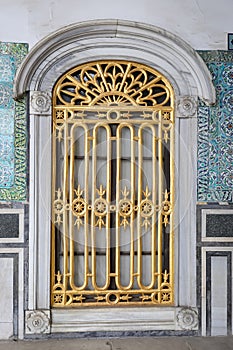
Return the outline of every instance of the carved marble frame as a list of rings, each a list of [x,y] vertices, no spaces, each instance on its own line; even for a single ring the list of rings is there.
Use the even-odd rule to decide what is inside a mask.
[[[53,85],[64,72],[76,65],[100,59],[121,59],[135,61],[149,65],[164,74],[174,87],[176,101],[176,153],[175,157],[176,169],[175,245],[175,307],[147,307],[141,312],[140,308],[110,308],[87,310],[88,309],[51,310],[52,317],[50,322],[51,332],[117,331],[154,330],[196,330],[196,228],[196,199],[197,99],[199,98],[210,104],[215,103],[215,93],[210,74],[205,64],[198,54],[185,42],[176,36],[160,28],[135,22],[119,20],[101,20],[80,23],[65,27],[41,40],[28,54],[17,73],[14,88],[15,98],[19,99],[27,93],[30,99],[29,113],[30,123],[30,181],[29,266],[28,311],[45,310],[48,317],[50,308],[50,235],[51,179],[51,98]],[[195,325],[189,320],[192,313]]]

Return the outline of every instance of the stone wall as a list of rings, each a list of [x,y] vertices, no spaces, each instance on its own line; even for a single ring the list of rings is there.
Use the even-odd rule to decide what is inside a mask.
[[[1,298],[0,303],[0,339],[6,339],[14,337],[23,337],[24,289],[24,259],[27,249],[27,206],[26,202],[27,198],[27,174],[28,170],[27,153],[27,146],[28,138],[25,99],[18,102],[13,101],[13,82],[16,70],[26,55],[28,50],[28,45],[19,43],[8,43],[0,42],[0,277]]]
[[[9,0],[1,0],[0,22],[1,24],[1,39],[5,41],[29,42],[30,48],[47,35],[65,26],[83,21],[101,19],[120,19],[131,20],[135,22],[142,22],[157,26],[169,31],[177,35],[186,41],[195,49],[207,49],[211,50],[222,49],[226,49],[227,45],[226,33],[232,31],[232,21],[231,14],[233,10],[233,2],[230,0],[223,0],[219,2],[211,0],[200,1],[188,0],[175,0],[158,1],[148,0],[144,1],[138,0],[120,0],[116,1],[102,0],[97,1],[91,0],[66,0],[65,10],[62,0],[11,0],[9,5]]]
[[[201,317],[200,327],[203,335],[232,335],[232,265],[233,243],[233,144],[233,54],[229,51],[201,51],[200,54],[205,61],[212,75],[216,91],[216,105],[208,107],[200,102],[198,113],[198,176],[197,180],[198,190],[197,221],[197,255],[198,297],[199,313]]]
[[[197,273],[198,279],[197,292],[199,312],[199,328],[203,335],[231,334],[232,330],[232,269],[233,235],[232,223],[233,213],[232,200],[233,170],[232,166],[233,156],[232,138],[233,130],[232,112],[233,88],[233,56],[231,52],[221,51],[199,51],[212,74],[217,93],[217,102],[215,106],[208,107],[200,101],[198,115],[198,165],[197,188],[198,192],[197,219]],[[25,100],[15,102],[12,97],[13,80],[16,69],[27,52],[27,44],[0,43],[0,255],[1,289],[3,296],[0,303],[0,338],[24,337],[24,312],[27,308],[27,287],[28,245],[28,213],[27,198],[28,188],[27,183],[29,167],[27,159],[28,125],[26,118],[26,111]]]

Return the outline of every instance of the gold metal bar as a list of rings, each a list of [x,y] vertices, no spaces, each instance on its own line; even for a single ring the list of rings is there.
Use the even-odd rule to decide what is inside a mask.
[[[157,231],[156,216],[156,212],[155,208],[156,204],[157,196],[156,186],[157,182],[157,176],[156,172],[157,160],[156,154],[157,148],[157,143],[156,126],[154,125],[150,127],[153,131],[152,152],[152,170],[153,168],[152,175],[152,201],[154,208],[153,214],[152,217],[152,239],[151,237],[152,242],[152,246],[151,250],[152,256],[152,288],[155,288],[156,278],[157,280],[156,261],[156,237]]]
[[[107,135],[106,139],[107,155],[107,174],[105,187],[106,189],[106,199],[108,206],[109,206],[111,199],[111,165],[110,167],[111,161],[111,130],[109,126],[110,125],[100,123],[102,124],[98,124],[98,128],[103,127],[106,131],[106,135]],[[98,290],[105,290],[109,287],[110,283],[110,234],[111,236],[110,227],[110,212],[109,207],[106,216],[106,234],[105,232],[106,240],[106,252],[105,256],[106,260],[105,262],[106,266],[106,282],[104,286],[102,287],[98,287]]]
[[[131,122],[135,125],[139,124],[138,125],[146,123],[145,122],[145,120],[141,118],[142,119],[131,119]],[[86,125],[90,124],[92,125],[96,123],[100,122],[101,118],[100,120],[90,119],[88,119],[84,121]],[[121,118],[123,119],[118,119],[119,124],[121,123],[125,123],[126,121],[126,119],[125,119]],[[108,122],[108,125],[115,124],[117,123],[113,120],[112,120]],[[155,125],[159,123],[157,121],[153,121],[149,120],[150,123]],[[67,121],[67,124],[72,124],[72,122],[71,121]],[[82,122],[80,119],[79,122]],[[75,120],[78,121],[78,119]]]
[[[90,182],[89,173],[89,166],[90,148],[89,131],[87,126],[85,124],[85,179],[84,196],[86,204],[86,210],[84,220],[85,239],[85,243],[84,252],[85,258],[84,265],[85,263],[84,275],[85,273],[84,287],[88,287],[89,262],[88,258],[89,248],[89,238],[88,240],[89,234],[89,214],[88,210],[89,196],[89,180]]]
[[[115,280],[117,288],[120,289],[121,284],[120,283],[120,230],[121,232],[120,223],[120,215],[118,206],[120,201],[120,192],[121,166],[121,144],[120,139],[121,129],[117,128],[116,149],[116,200],[116,208],[118,208],[118,210],[116,210],[116,239],[116,250],[115,254],[116,258],[115,264],[116,268],[116,275]]]
[[[126,105],[128,106],[120,105],[116,105],[108,107],[99,105],[90,106],[86,106],[74,105],[76,106],[70,105],[66,106],[65,104],[61,105],[57,105],[52,108],[56,111],[65,110],[77,112],[81,113],[81,111],[84,115],[90,112],[96,113],[103,112],[107,112],[109,107],[109,109],[113,109],[114,106],[114,110],[122,112],[122,113],[127,112],[150,112],[150,113],[158,111],[163,111],[172,112],[174,107],[168,106],[159,105],[155,106],[144,106]],[[97,122],[97,119],[92,120],[96,122]],[[75,115],[73,119],[76,119]],[[58,122],[60,121],[58,120],[54,117]],[[79,120],[81,121],[83,118]],[[108,120],[109,124],[110,120]],[[86,124],[86,119],[85,122]]]
[[[105,285],[101,287],[97,285],[96,278],[96,248],[92,246],[92,282],[94,289],[99,290],[106,290],[110,283],[110,212],[108,211],[106,215],[106,256],[105,254],[106,260],[106,280]],[[107,146],[107,164],[110,164],[111,158],[111,145],[110,141],[111,133],[110,127],[104,123],[99,123],[94,127],[93,134],[93,171],[92,175],[93,179],[92,191],[96,193],[96,162],[97,156],[96,158],[97,137],[98,130],[101,126],[106,130],[107,134],[107,138],[106,142]],[[110,185],[111,181],[111,169],[108,165],[106,182],[105,186],[106,190],[106,198],[108,204],[111,198],[111,189]],[[92,240],[94,244],[96,244],[95,237],[96,229],[92,227]],[[92,202],[94,205],[95,198],[94,196]],[[94,219],[94,227],[95,225],[95,217]],[[92,213],[92,217],[94,216]],[[93,227],[93,222],[92,225]]]
[[[110,206],[111,198],[111,169],[110,163],[111,165],[112,149],[111,130],[109,126],[110,125],[105,124],[105,128],[107,132],[107,141],[106,139],[107,147],[107,169],[106,190],[106,199],[109,206]],[[106,283],[104,287],[104,290],[108,288],[110,284],[110,252],[111,244],[110,239],[111,235],[110,220],[110,215],[111,215],[110,211],[110,207],[108,207],[108,209],[106,217]]]
[[[117,158],[116,165],[116,206],[118,209],[116,212],[116,263],[115,261],[116,269],[116,275],[115,280],[117,288],[119,289],[121,288],[120,279],[120,235],[121,231],[120,224],[120,217],[119,210],[118,206],[120,201],[120,195],[121,187],[120,189],[121,169],[121,138],[120,140],[121,130],[118,125],[116,137],[116,160]]]
[[[95,214],[94,209],[92,209],[91,214],[91,267],[92,287],[97,290],[96,281],[96,241],[95,236],[96,232],[95,221]],[[97,134],[96,125],[93,131],[92,152],[92,185],[91,189],[92,193],[92,208],[94,208],[94,205],[96,197],[96,152]]]
[[[55,233],[55,218],[54,203],[55,199],[56,183],[56,169],[57,165],[56,148],[56,141],[57,143],[56,136],[56,131],[55,116],[56,112],[53,108],[53,123],[52,144],[52,160],[53,158],[52,167],[52,217],[51,238],[51,306],[54,303],[52,291],[55,284],[55,275],[57,271],[55,271],[55,259],[56,255],[55,248],[55,238],[56,240]],[[55,99],[53,96],[53,102],[55,105]]]
[[[74,232],[73,217],[73,213],[71,208],[70,207],[69,214],[69,233],[70,253],[69,259],[70,261],[70,277],[69,275],[70,285],[73,290],[74,284],[74,276],[75,272],[74,267]],[[74,133],[75,125],[73,125],[70,131],[70,138],[69,136],[70,142],[70,166],[69,193],[69,201],[71,207],[74,199],[74,144],[75,140]]]
[[[160,123],[158,127],[158,165],[159,169],[158,174],[159,172],[158,181],[158,205],[160,209],[162,205],[163,197],[163,153],[162,146],[163,148],[162,139],[162,116],[160,111],[159,113]],[[162,238],[163,240],[162,234],[163,236],[162,229],[162,219],[161,208],[158,216],[158,288],[161,288],[162,278]]]
[[[64,131],[64,161],[63,182],[63,203],[67,203],[68,197],[69,188],[68,179],[68,168],[69,164],[68,159],[68,151],[69,153],[68,144],[68,125],[65,120]],[[67,236],[68,230],[67,213],[65,210],[63,217],[63,281],[64,289],[68,288],[67,287],[68,277],[68,240]]]
[[[143,129],[139,128],[138,133],[138,198],[137,229],[137,243],[138,241],[137,248],[137,282],[139,287],[142,288],[142,283],[141,279],[142,271],[142,244],[141,233],[142,235],[141,228],[141,208],[140,204],[142,200],[142,166],[143,160],[142,162],[143,152],[142,148],[143,146],[142,130]]]
[[[152,168],[153,170],[151,175],[152,177],[152,202],[155,206],[156,200],[156,193],[155,184],[156,179],[155,175],[156,163],[156,147],[155,142],[156,136],[154,126],[148,123],[145,123],[139,127],[139,133],[141,142],[141,146],[142,146],[143,146],[143,137],[142,133],[147,129],[151,129],[152,139],[152,149],[150,150],[152,153]],[[143,284],[141,279],[142,275],[140,275],[140,287],[144,289],[152,289],[155,283],[155,259],[156,249],[155,242],[156,236],[155,238],[156,230],[156,223],[155,210],[152,216],[151,231],[151,280],[150,285],[146,286]],[[141,147],[141,153],[140,160],[141,164],[140,169],[143,169],[143,148]],[[142,240],[140,235],[141,256],[142,254]],[[141,188],[137,189],[141,192],[142,192],[142,185],[141,183]],[[142,197],[140,196],[141,201],[139,202],[139,206],[142,200]],[[140,259],[141,259],[142,262],[142,256]]]
[[[130,229],[131,233],[130,252],[130,282],[128,286],[129,290],[131,288],[132,290],[134,283],[134,239],[135,241],[134,232],[134,225],[135,213],[134,209],[133,209],[130,216]],[[130,127],[131,135],[131,141],[130,139],[131,147],[131,160],[130,158],[131,166],[131,202],[134,207],[135,201],[135,149],[135,145],[134,136],[135,136],[133,127]]]
[[[175,261],[174,252],[174,219],[175,193],[174,180],[175,168],[174,159],[175,155],[175,151],[174,146],[175,148],[174,131],[175,133],[174,126],[174,114],[175,113],[171,112],[171,120],[173,124],[173,126],[170,131],[170,196],[171,206],[172,210],[170,216],[170,230],[169,261],[169,274],[170,278],[169,280],[172,292],[171,293],[171,303],[175,302],[174,301],[174,294],[175,290],[174,285],[174,259]]]
[[[84,124],[81,125],[75,122],[70,131],[71,139],[71,144],[70,167],[70,202],[72,205],[74,198],[74,175],[75,177],[74,170],[74,146],[75,140],[74,133],[76,128],[81,128],[84,132],[84,146],[83,144],[84,152],[84,161],[85,163],[84,168],[85,180],[84,193],[85,203],[88,203],[88,190],[89,168],[89,158],[88,131],[88,127]],[[86,207],[86,211],[84,217],[84,233],[85,237],[84,256],[84,280],[82,286],[78,287],[75,284],[74,277],[75,277],[74,254],[74,246],[73,227],[73,223],[70,229],[71,233],[69,239],[70,237],[70,285],[73,290],[83,290],[87,286],[88,282],[88,222],[88,211]],[[70,210],[70,214],[72,215],[72,210]],[[76,269],[80,268],[76,265]]]
[[[121,155],[122,157],[121,151],[122,129],[127,127],[130,131],[130,156],[131,154],[130,161],[130,200],[133,206],[134,205],[135,199],[135,157],[134,134],[134,130],[133,126],[127,123],[123,123],[118,126],[117,131],[117,185],[116,192],[117,194],[116,199],[116,203],[119,204],[120,198],[121,186],[120,188],[121,180],[121,167],[122,169],[121,160]],[[127,287],[121,284],[121,273],[120,250],[120,245],[121,247],[120,238],[121,233],[120,224],[120,217],[118,211],[117,218],[117,232],[116,239],[117,237],[116,244],[116,283],[117,287],[121,290],[127,290],[133,287],[135,274],[134,273],[134,210],[131,211],[130,218],[130,234],[131,238],[130,243],[130,281]]]

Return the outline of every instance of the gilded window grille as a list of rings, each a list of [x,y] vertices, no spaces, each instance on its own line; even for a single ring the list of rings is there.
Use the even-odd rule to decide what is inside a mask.
[[[125,305],[172,305],[174,301],[174,235],[173,226],[174,204],[174,95],[172,87],[166,78],[154,69],[134,62],[105,60],[83,64],[69,71],[58,80],[53,91],[53,136],[52,241],[51,296],[52,307],[116,306]]]

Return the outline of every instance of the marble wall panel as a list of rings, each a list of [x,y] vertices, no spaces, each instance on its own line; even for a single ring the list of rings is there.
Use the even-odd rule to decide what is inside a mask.
[[[0,258],[0,284],[1,288],[0,309],[0,339],[6,339],[10,338],[13,334],[13,258]]]

